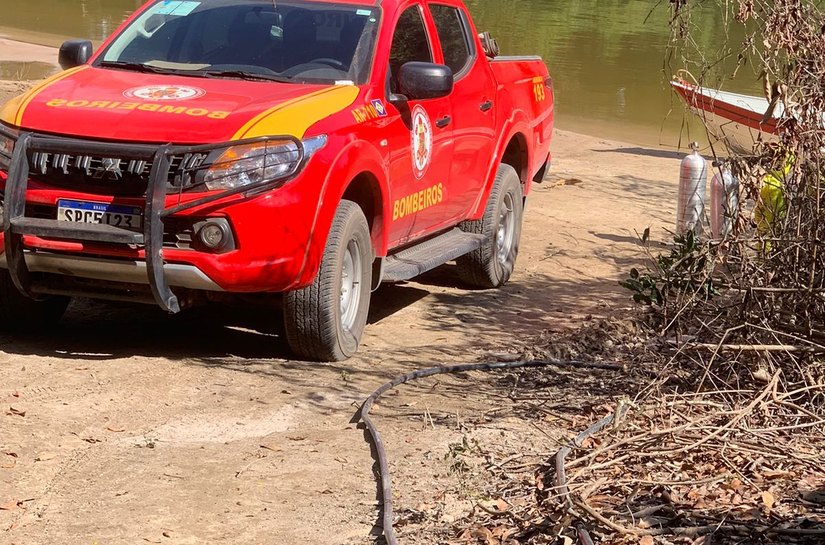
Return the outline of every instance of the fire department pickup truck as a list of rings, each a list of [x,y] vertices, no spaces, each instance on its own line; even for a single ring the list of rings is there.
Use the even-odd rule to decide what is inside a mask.
[[[364,331],[371,293],[380,283],[404,281],[453,259],[469,286],[497,288],[509,280],[517,256],[524,202],[533,181],[540,181],[548,164],[553,122],[552,81],[539,57],[502,57],[489,34],[478,34],[461,0],[151,0],[131,17],[94,53],[91,42],[72,40],[60,47],[61,72],[0,108],[0,212],[3,232],[0,252],[0,328],[39,330],[59,320],[72,297],[150,302],[172,313],[216,294],[280,293],[287,341],[296,355],[313,360],[342,360],[354,354]]]

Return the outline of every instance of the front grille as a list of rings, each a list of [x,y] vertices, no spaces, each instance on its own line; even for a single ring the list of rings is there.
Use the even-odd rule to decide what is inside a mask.
[[[163,248],[187,249],[192,249],[194,234],[193,224],[200,220],[185,218],[169,217],[164,220],[164,227]]]
[[[95,194],[122,196],[144,196],[147,189],[152,165],[152,161],[133,160],[110,157],[36,152],[29,154],[30,170],[30,178],[53,185]],[[174,193],[194,184],[193,171],[203,164],[208,155],[201,153],[194,153],[171,157],[171,164],[167,181],[167,192]]]

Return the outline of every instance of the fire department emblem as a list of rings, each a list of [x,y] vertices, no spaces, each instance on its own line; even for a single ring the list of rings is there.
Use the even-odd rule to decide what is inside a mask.
[[[423,177],[429,165],[432,156],[433,140],[432,126],[426,110],[421,105],[416,105],[412,112],[412,126],[411,139],[413,170],[417,180]]]
[[[194,87],[171,85],[156,85],[133,88],[128,90],[123,93],[125,97],[135,99],[161,101],[177,101],[197,98],[207,94],[203,89]]]

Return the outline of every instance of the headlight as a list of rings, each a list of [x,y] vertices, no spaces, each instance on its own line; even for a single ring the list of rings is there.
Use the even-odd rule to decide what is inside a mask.
[[[0,170],[8,171],[11,161],[15,141],[8,137],[0,133]]]
[[[297,170],[300,157],[298,146],[291,140],[280,140],[233,146],[221,152],[204,173],[203,183],[210,190],[227,190],[275,180],[289,175]],[[324,135],[302,141],[305,160],[325,145],[328,137]]]

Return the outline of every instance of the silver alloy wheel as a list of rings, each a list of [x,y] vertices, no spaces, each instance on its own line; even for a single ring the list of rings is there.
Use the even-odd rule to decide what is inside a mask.
[[[357,241],[353,239],[348,242],[344,258],[341,276],[340,310],[341,314],[341,324],[344,329],[351,329],[354,325],[358,312],[361,296],[360,280],[362,273],[362,264],[360,248]]]
[[[514,204],[512,194],[506,193],[503,200],[499,220],[498,229],[496,235],[496,242],[497,258],[500,264],[505,265],[509,260],[513,247],[515,239],[515,223],[516,219],[514,211]]]

